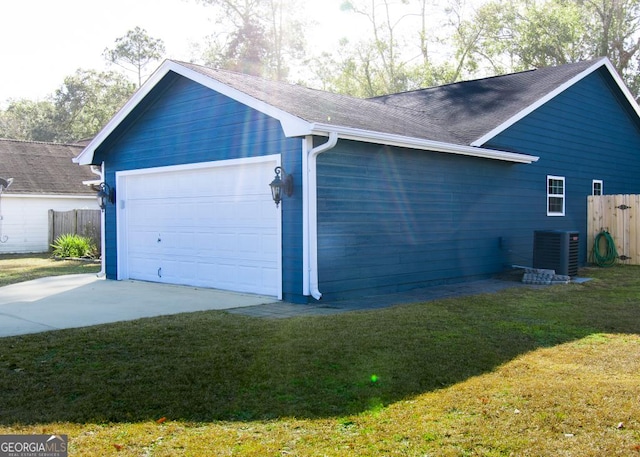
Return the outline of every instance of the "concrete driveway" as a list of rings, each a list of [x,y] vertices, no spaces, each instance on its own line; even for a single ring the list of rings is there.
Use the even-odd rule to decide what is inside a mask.
[[[99,278],[94,274],[83,274],[51,277],[0,287],[0,337],[87,326],[164,315],[207,310],[221,310],[259,305],[278,301],[273,297],[229,292],[211,289],[132,281],[116,281]]]

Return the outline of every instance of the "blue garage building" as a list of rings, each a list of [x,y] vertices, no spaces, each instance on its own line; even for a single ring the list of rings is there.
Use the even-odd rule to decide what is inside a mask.
[[[586,198],[593,193],[640,193],[640,109],[607,58],[383,96],[365,100],[176,61],[166,61],[74,161],[80,164],[101,166],[111,197],[105,207],[106,272],[109,279],[134,279],[216,288],[268,295],[294,302],[337,299],[362,294],[384,293],[488,277],[514,264],[531,265],[534,230],[569,230],[580,232],[579,264],[586,264]],[[276,206],[269,187],[276,175],[276,166],[280,177],[290,176],[292,189]]]

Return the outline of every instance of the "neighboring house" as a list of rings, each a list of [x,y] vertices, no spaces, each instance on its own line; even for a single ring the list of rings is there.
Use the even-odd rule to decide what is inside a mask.
[[[108,278],[145,280],[259,293],[299,302],[396,291],[487,277],[515,265],[531,265],[534,230],[574,230],[580,232],[579,264],[586,264],[586,199],[595,189],[608,193],[640,193],[640,109],[606,58],[363,100],[186,63],[166,61],[76,159],[76,163],[103,165],[107,184],[116,190],[116,201],[106,207],[106,271]],[[293,194],[276,207],[268,189],[278,165],[293,177]]]
[[[95,191],[83,184],[83,181],[100,179],[87,167],[79,167],[71,161],[83,150],[83,146],[77,145],[48,143],[0,139],[0,179],[13,179],[9,186],[0,190],[0,253],[18,253],[45,252],[49,250],[49,210],[60,211],[67,211],[75,209],[99,209]]]

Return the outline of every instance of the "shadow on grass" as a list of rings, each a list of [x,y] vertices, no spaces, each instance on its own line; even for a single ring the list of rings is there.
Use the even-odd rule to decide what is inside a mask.
[[[6,425],[56,422],[133,422],[165,418],[198,422],[217,420],[252,420],[285,417],[314,418],[342,416],[379,408],[393,402],[448,386],[487,372],[520,355],[540,347],[556,345],[594,333],[638,333],[640,329],[640,269],[628,267],[597,271],[598,279],[583,285],[556,286],[537,290],[518,288],[494,294],[437,301],[367,312],[322,317],[279,320],[258,319],[217,312],[194,313],[79,329],[0,339],[0,423]]]

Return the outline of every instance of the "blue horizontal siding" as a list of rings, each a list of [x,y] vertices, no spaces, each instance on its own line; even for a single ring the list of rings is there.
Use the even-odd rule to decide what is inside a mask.
[[[578,230],[581,236],[580,263],[586,264],[586,197],[591,194],[592,179],[603,179],[605,193],[640,193],[640,134],[637,116],[632,112],[606,72],[596,72],[570,88],[494,138],[486,147],[540,156],[539,162],[527,165],[340,141],[336,148],[318,156],[319,201],[318,206],[319,231],[320,289],[327,300],[368,293],[393,292],[441,283],[449,283],[484,277],[500,272],[514,264],[532,265],[533,230]],[[566,177],[566,216],[549,218],[546,213],[546,175],[557,175]]]
[[[119,171],[269,155],[281,154],[283,167],[294,176],[295,195],[301,196],[301,139],[286,139],[278,121],[190,80],[170,74],[156,86],[103,144],[95,156],[95,163],[105,162],[107,183],[115,187],[115,172]],[[283,261],[283,294],[285,299],[292,301],[302,301],[302,218],[301,198],[286,199],[282,206]],[[107,245],[107,276],[115,279],[117,274],[115,206],[111,205],[107,209],[106,241]]]
[[[592,179],[604,180],[604,194],[640,193],[640,128],[638,117],[626,101],[608,73],[603,69],[592,74],[492,140],[489,146],[525,152],[540,156],[538,163],[523,169],[523,179],[530,183],[546,182],[546,175],[556,175],[565,177],[566,197],[566,215],[562,217],[548,217],[537,223],[539,229],[576,230],[580,232],[580,264],[586,264],[587,213],[586,198],[592,191]],[[531,250],[531,239],[520,240],[521,249]]]
[[[476,278],[504,269],[506,257],[501,240],[507,233],[502,229],[512,217],[511,211],[503,206],[507,181],[519,165],[465,157],[455,157],[445,154],[359,144],[341,140],[334,149],[318,156],[319,205],[318,210],[319,228],[320,288],[327,299],[338,299],[356,294],[399,291],[432,284]],[[484,219],[487,213],[493,214],[491,222]],[[481,186],[482,192],[473,191]]]

